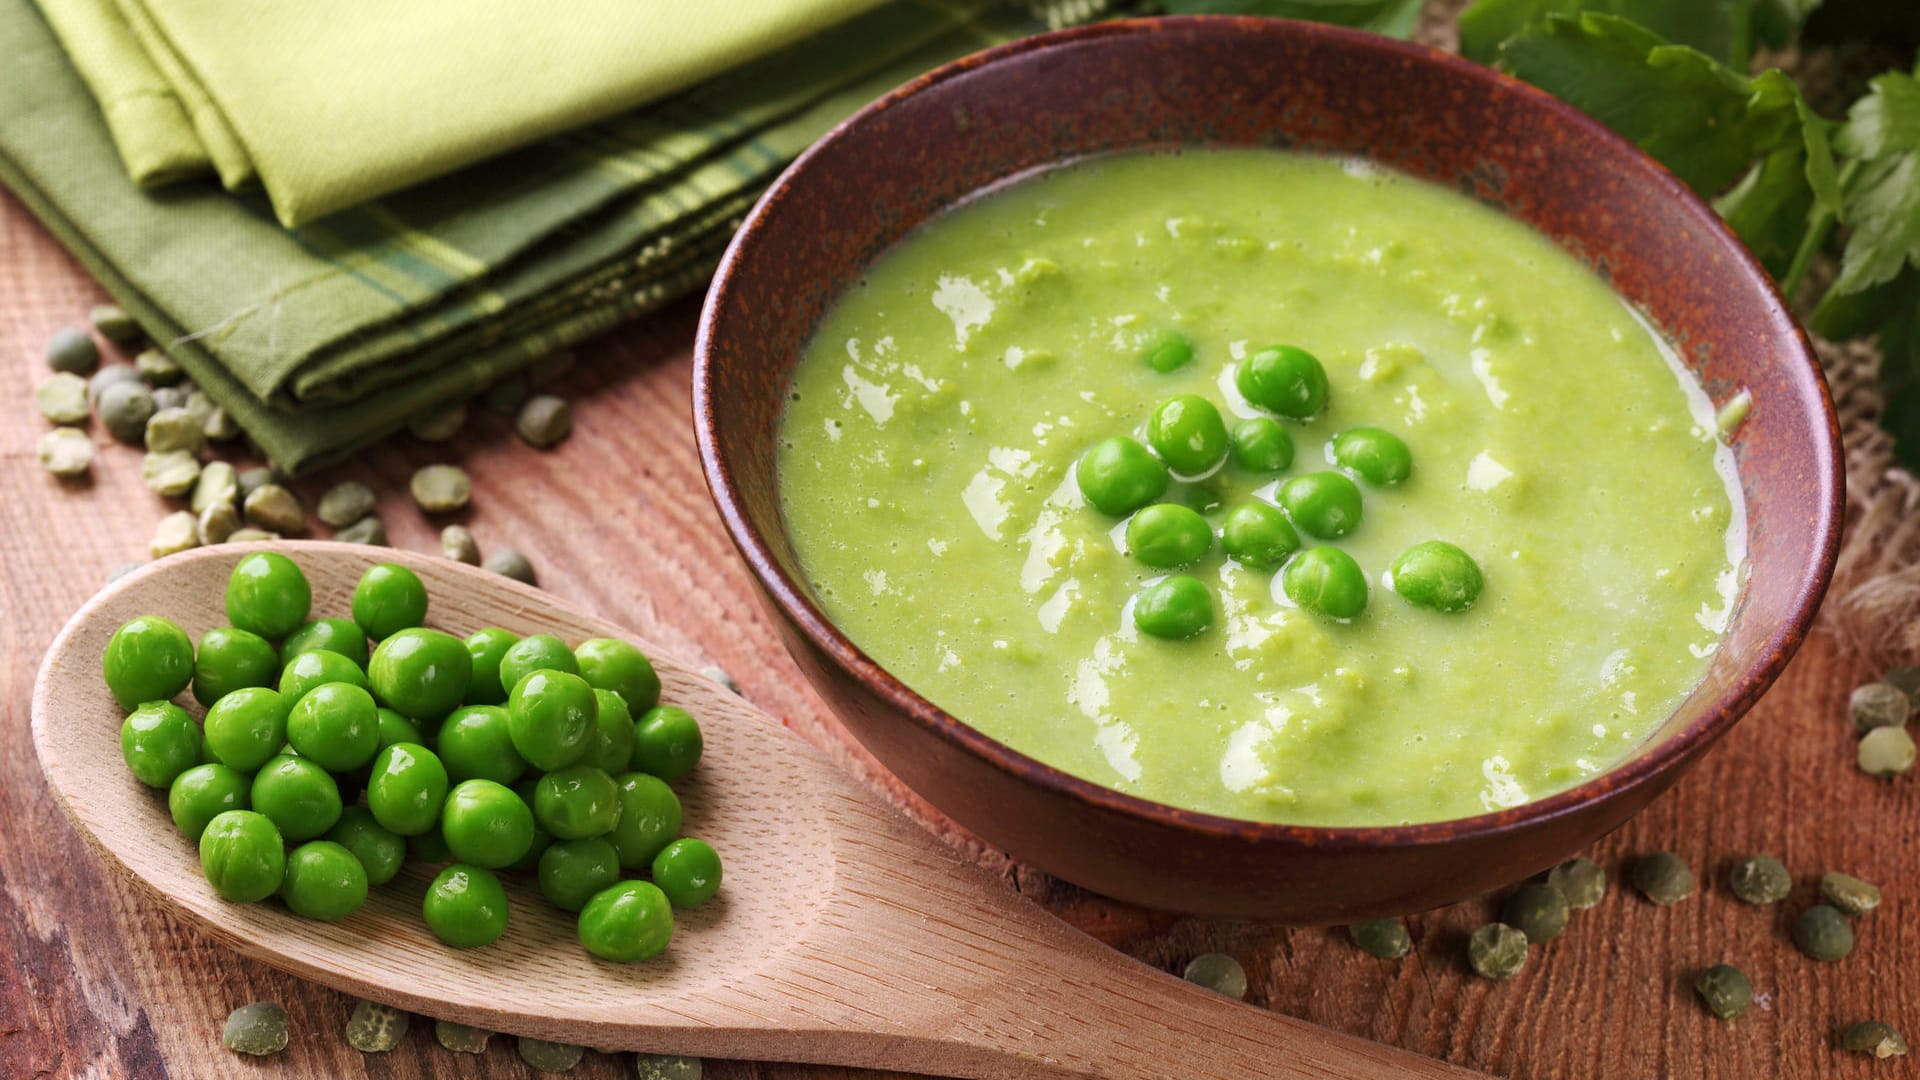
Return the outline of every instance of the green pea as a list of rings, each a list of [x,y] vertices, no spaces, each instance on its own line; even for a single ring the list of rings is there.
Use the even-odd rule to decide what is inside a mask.
[[[1605,871],[1594,862],[1584,857],[1577,857],[1559,864],[1549,872],[1547,882],[1560,890],[1573,909],[1588,909],[1597,905],[1606,896],[1607,882]]]
[[[1221,953],[1206,953],[1193,957],[1181,973],[1184,980],[1235,1000],[1244,1000],[1247,990],[1247,978],[1243,966],[1231,956]]]
[[[1851,927],[1842,913],[1836,908],[1826,904],[1819,904],[1808,909],[1797,918],[1792,928],[1792,937],[1797,947],[1807,956],[1818,961],[1831,962],[1845,958],[1854,948],[1855,938]]]
[[[702,756],[704,741],[699,722],[686,710],[676,706],[658,706],[647,711],[637,723],[630,767],[668,781],[677,780],[693,771]]]
[[[194,697],[204,706],[210,706],[234,689],[271,686],[280,668],[280,660],[272,645],[262,637],[234,627],[218,627],[203,633],[195,657],[193,687]]]
[[[378,739],[377,743],[379,750],[401,742],[423,744],[427,742],[420,727],[413,721],[394,710],[380,706],[377,710]]]
[[[1881,890],[1875,885],[1847,874],[1838,872],[1828,872],[1822,875],[1819,885],[1822,896],[1833,906],[1844,914],[1852,916],[1862,915],[1879,907],[1882,898]]]
[[[273,641],[285,637],[307,620],[311,604],[311,587],[299,567],[285,556],[274,552],[255,552],[239,560],[232,572],[226,592],[226,610],[230,624]]]
[[[456,782],[471,779],[487,779],[504,784],[512,784],[526,772],[528,764],[515,748],[512,740],[510,719],[506,708],[492,705],[464,706],[450,714],[442,724],[436,740],[436,747],[450,778]]]
[[[428,606],[428,598],[425,586],[413,571],[397,564],[383,563],[369,567],[357,584],[350,599],[353,622],[372,639],[381,640],[401,630],[422,625]]]
[[[621,803],[614,779],[602,770],[588,765],[577,765],[545,774],[537,781],[534,808],[535,817],[539,824],[557,839],[570,840],[603,835],[612,830],[620,815]]]
[[[103,655],[103,674],[111,692],[122,708],[131,709],[146,702],[170,700],[187,687],[194,674],[194,649],[191,641],[182,629],[170,620],[157,616],[141,616],[122,625],[111,638]]]
[[[287,722],[287,741],[302,757],[310,759],[331,772],[347,772],[362,767],[372,760],[379,748],[379,724],[377,710],[371,695],[364,688],[348,683],[328,683],[315,687],[300,698],[290,709]]]
[[[1177,330],[1161,330],[1151,338],[1141,355],[1142,361],[1154,371],[1165,374],[1183,367],[1193,359],[1194,349],[1189,338]]]
[[[476,631],[465,640],[471,663],[471,675],[468,691],[462,700],[467,704],[499,705],[505,702],[509,688],[502,683],[500,664],[508,650],[520,640],[519,636],[497,626]]]
[[[616,778],[620,802],[620,813],[614,829],[606,835],[617,851],[622,869],[633,869],[648,866],[656,855],[678,836],[683,817],[682,807],[677,797],[664,780],[646,773],[630,772]]]
[[[519,679],[510,694],[507,708],[513,745],[521,757],[536,768],[549,771],[564,768],[581,760],[592,746],[596,731],[597,700],[592,689],[580,676],[557,670],[536,670]]]
[[[1291,436],[1281,424],[1269,417],[1256,417],[1240,421],[1233,428],[1230,437],[1230,452],[1235,465],[1250,472],[1267,473],[1282,471],[1290,467],[1296,453]]]
[[[1224,520],[1222,532],[1223,549],[1229,557],[1255,570],[1269,571],[1278,567],[1300,547],[1301,542],[1297,532],[1279,509],[1260,500],[1249,500],[1232,507]]]
[[[282,899],[295,914],[319,921],[337,921],[358,909],[366,900],[369,882],[365,869],[353,853],[340,844],[325,840],[314,840],[296,847],[287,855],[280,893]]]
[[[381,827],[401,836],[412,836],[427,832],[441,823],[443,807],[449,791],[449,774],[439,757],[432,751],[416,743],[400,742],[381,750],[375,759],[367,787],[367,807]]]
[[[1239,391],[1248,402],[1279,415],[1298,420],[1312,419],[1326,409],[1329,397],[1329,386],[1326,372],[1318,359],[1304,349],[1288,345],[1267,347],[1255,353],[1239,366],[1234,378]]]
[[[219,895],[230,902],[247,903],[265,899],[279,889],[284,876],[285,856],[282,835],[273,822],[263,814],[248,810],[230,810],[213,817],[199,837],[199,853],[204,876]]]
[[[1412,463],[1409,449],[1399,437],[1379,428],[1361,427],[1346,430],[1335,435],[1332,444],[1333,457],[1336,462],[1376,486],[1393,486],[1402,483],[1410,476]]]
[[[138,780],[151,787],[168,788],[180,774],[202,761],[202,742],[198,727],[185,709],[166,701],[151,701],[138,707],[125,718],[120,735],[123,759]]]
[[[1754,856],[1739,862],[1731,869],[1729,877],[1730,889],[1739,900],[1752,905],[1768,905],[1782,901],[1790,894],[1792,886],[1791,876],[1782,862],[1776,858],[1765,856]]]
[[[1213,540],[1212,529],[1199,513],[1183,505],[1161,502],[1139,510],[1129,520],[1126,531],[1129,553],[1140,562],[1154,568],[1171,569],[1191,565],[1205,555]]]
[[[1342,550],[1328,546],[1305,549],[1288,562],[1281,572],[1282,587],[1285,594],[1301,608],[1336,619],[1351,619],[1363,612],[1368,600],[1368,585],[1360,566]]]
[[[1732,965],[1720,964],[1706,969],[1695,976],[1694,986],[1709,1010],[1718,1018],[1729,1019],[1745,1014],[1753,998],[1751,985],[1744,973]]]
[[[595,688],[597,708],[594,739],[582,763],[599,768],[610,774],[616,774],[628,770],[636,742],[636,726],[626,702],[621,696],[611,691]]]
[[[618,962],[636,962],[656,956],[668,946],[673,928],[671,905],[664,893],[654,884],[643,881],[625,881],[608,887],[591,898],[580,912],[577,934],[582,945],[595,956]]]
[[[1143,446],[1131,438],[1120,436],[1099,441],[1087,449],[1078,461],[1075,470],[1076,484],[1089,503],[1105,514],[1117,517],[1126,515],[1158,498],[1169,485],[1168,469]]]
[[[252,809],[268,817],[288,842],[300,842],[322,836],[338,822],[343,808],[337,783],[319,764],[301,757],[283,754],[268,760],[254,777],[250,795]]]
[[[396,876],[405,859],[407,851],[405,839],[380,825],[370,810],[361,806],[348,806],[343,809],[341,819],[325,835],[326,839],[339,844],[354,855],[361,864],[370,885],[383,885]]]
[[[559,637],[549,634],[537,634],[528,636],[513,644],[500,659],[499,672],[502,687],[509,692],[528,674],[537,670],[553,670],[575,675],[580,675],[580,665],[574,654]]]
[[[281,645],[281,657],[284,664],[303,652],[321,650],[341,654],[364,670],[370,658],[365,633],[354,621],[342,618],[324,618],[305,623],[288,635]]]
[[[318,686],[337,683],[369,688],[367,675],[346,656],[323,650],[311,650],[299,654],[288,661],[280,674],[277,688],[290,710],[309,692]]]
[[[652,879],[676,908],[694,908],[712,898],[721,886],[722,869],[719,857],[710,845],[700,839],[684,838],[675,841],[662,850],[651,863]]]
[[[1863,1021],[1849,1025],[1841,1034],[1841,1046],[1848,1051],[1867,1055],[1883,1060],[1890,1057],[1905,1056],[1909,1050],[1907,1042],[1897,1029],[1882,1021]]]
[[[1214,612],[1211,594],[1206,585],[1195,578],[1183,575],[1172,575],[1140,591],[1134,600],[1133,619],[1138,630],[1153,636],[1171,640],[1191,638],[1203,632],[1211,624]]]
[[[543,896],[556,906],[566,911],[577,912],[597,893],[619,881],[621,869],[617,853],[610,841],[601,836],[554,842],[540,856],[538,864],[538,883]]]
[[[1499,981],[1507,979],[1518,973],[1525,965],[1529,951],[1528,937],[1516,928],[1500,923],[1493,923],[1477,928],[1469,938],[1468,949],[1470,965],[1475,972],[1488,979]]]
[[[1161,403],[1150,416],[1148,426],[1148,442],[1161,459],[1177,474],[1188,476],[1204,474],[1218,465],[1227,453],[1229,439],[1225,425],[1217,408],[1204,397],[1189,394],[1172,397]]]
[[[283,695],[265,686],[238,689],[219,699],[205,714],[204,734],[208,749],[218,761],[238,771],[252,773],[272,757],[285,742],[288,711]]]
[[[1675,853],[1662,851],[1639,859],[1631,870],[1631,883],[1652,903],[1663,906],[1677,903],[1692,895],[1695,885],[1695,879],[1689,866]]]
[[[1461,612],[1472,606],[1483,589],[1484,582],[1477,563],[1465,552],[1452,544],[1436,540],[1415,544],[1400,555],[1391,566],[1390,579],[1393,590],[1412,605],[1444,613]]]
[[[1318,472],[1292,478],[1281,485],[1277,495],[1280,503],[1300,531],[1324,539],[1334,539],[1349,535],[1362,521],[1362,496],[1356,485],[1344,475],[1336,472]]]
[[[520,797],[510,788],[489,780],[466,780],[457,785],[446,795],[441,814],[441,833],[456,861],[492,869],[509,866],[522,858],[533,842],[534,817]]]
[[[1567,897],[1553,884],[1532,883],[1523,886],[1507,899],[1502,910],[1502,922],[1521,931],[1531,944],[1542,944],[1560,935],[1567,925],[1571,909]]]
[[[227,765],[209,763],[194,766],[180,773],[169,788],[168,803],[170,816],[181,834],[191,840],[197,841],[209,822],[221,813],[232,810],[248,808],[249,779]]]
[[[508,897],[498,878],[488,868],[456,863],[443,869],[429,886],[423,904],[423,915],[430,928],[443,943],[460,948],[473,948],[492,944],[506,931],[509,911]]]
[[[616,692],[627,704],[631,711],[643,713],[657,704],[660,696],[660,680],[650,661],[639,649],[627,642],[609,638],[595,638],[584,641],[573,650],[581,677],[593,688]]]
[[[443,717],[461,703],[471,679],[471,656],[462,640],[437,630],[414,627],[400,630],[381,641],[370,660],[368,674],[372,691],[380,702],[413,719],[427,720]]]
[[[1373,956],[1386,959],[1396,959],[1405,955],[1412,947],[1410,936],[1403,922],[1395,918],[1383,918],[1350,925],[1347,929],[1351,939],[1359,948]]]

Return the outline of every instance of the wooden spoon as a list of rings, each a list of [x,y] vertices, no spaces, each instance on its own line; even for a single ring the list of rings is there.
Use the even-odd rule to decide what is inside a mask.
[[[677,915],[673,943],[660,958],[631,966],[598,961],[576,944],[573,917],[545,903],[525,876],[509,882],[513,903],[509,932],[493,946],[463,951],[439,944],[419,915],[428,874],[412,864],[354,915],[334,925],[297,919],[276,902],[237,906],[218,899],[200,874],[195,847],[173,830],[162,793],[139,785],[120,762],[119,711],[101,679],[101,654],[115,628],[140,614],[165,614],[196,638],[224,622],[223,593],[232,566],[256,545],[224,545],[173,556],[109,585],[75,615],[52,644],[33,691],[33,737],[48,781],[89,842],[159,901],[246,955],[348,993],[465,1024],[602,1048],[873,1067],[967,1077],[1444,1077],[1469,1075],[1444,1064],[1238,1003],[1141,964],[1082,935],[951,852],[839,772],[815,750],[736,696],[618,627],[571,610],[536,589],[449,560],[338,543],[277,543],[310,577],[315,615],[346,615],[351,590],[367,566],[384,559],[411,567],[430,589],[429,624],[462,635],[484,626],[557,634],[570,641],[603,635],[632,639],[656,659],[667,699],[701,718],[707,749],[698,773],[680,784],[688,833],[711,841],[725,860],[725,887],[713,903]]]

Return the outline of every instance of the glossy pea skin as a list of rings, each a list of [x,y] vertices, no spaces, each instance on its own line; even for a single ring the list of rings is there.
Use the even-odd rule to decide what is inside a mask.
[[[1342,473],[1326,471],[1291,478],[1279,487],[1278,500],[1300,532],[1324,539],[1336,539],[1352,532],[1362,521],[1362,496],[1356,485]]]
[[[422,625],[428,608],[427,590],[417,575],[406,567],[390,563],[380,563],[368,568],[353,591],[350,604],[353,621],[368,637],[379,641],[401,630]]]
[[[1412,467],[1411,454],[1403,440],[1380,428],[1361,427],[1345,430],[1335,435],[1331,444],[1334,461],[1376,486],[1394,486],[1404,482],[1411,474]]]
[[[1124,516],[1152,502],[1165,492],[1170,481],[1166,466],[1145,447],[1132,438],[1120,436],[1102,440],[1089,447],[1078,460],[1075,467],[1076,483],[1088,502],[1103,513],[1116,517]]]
[[[216,760],[238,771],[252,773],[277,753],[286,740],[287,704],[279,691],[266,687],[249,687],[234,691],[221,698],[206,713],[204,735],[208,750]]]
[[[460,948],[473,948],[491,944],[504,933],[508,922],[508,897],[498,878],[488,869],[456,862],[443,869],[430,884],[423,902],[423,915],[430,928],[443,943]]]
[[[1181,640],[1193,637],[1205,631],[1214,619],[1211,592],[1204,583],[1190,576],[1173,575],[1141,590],[1134,599],[1133,622],[1141,632],[1166,640]]]
[[[1148,421],[1148,444],[1177,475],[1198,476],[1216,467],[1227,454],[1229,439],[1227,429],[1217,407],[1200,395],[1187,394],[1169,398],[1155,408]]]
[[[614,846],[623,869],[636,869],[648,866],[656,855],[677,837],[683,820],[683,811],[678,798],[664,780],[646,773],[630,772],[616,778],[621,808],[618,821],[607,837]]]
[[[637,723],[630,767],[667,781],[674,781],[692,772],[703,754],[704,742],[699,722],[686,710],[676,706],[657,706],[645,713]]]
[[[262,814],[249,810],[230,810],[214,816],[199,836],[200,861],[205,878],[220,896],[231,902],[246,903],[265,899],[279,889],[284,876],[285,854],[282,835],[272,821]]]
[[[722,870],[719,856],[709,844],[696,838],[682,838],[671,843],[656,856],[652,864],[652,879],[676,908],[694,908],[712,898],[721,886]]]
[[[280,669],[279,656],[271,643],[256,634],[233,627],[216,627],[203,634],[196,650],[192,688],[195,699],[205,706],[210,706],[227,694],[239,688],[273,686]]]
[[[1142,508],[1128,520],[1126,538],[1129,554],[1148,567],[1168,569],[1188,566],[1202,558],[1211,546],[1213,538],[1211,527],[1199,513],[1183,505],[1172,503],[1159,503]]]
[[[367,808],[381,827],[399,836],[412,836],[427,832],[440,824],[444,805],[450,788],[449,775],[441,760],[433,751],[418,743],[400,742],[381,750],[375,758],[367,786]]]
[[[287,841],[296,843],[321,836],[336,824],[342,813],[342,801],[336,781],[318,764],[304,758],[283,754],[270,759],[254,776],[250,796],[251,809],[269,818]]]
[[[1360,614],[1368,602],[1368,587],[1364,573],[1351,556],[1333,546],[1318,546],[1301,552],[1288,562],[1281,572],[1282,588],[1286,595],[1301,608],[1337,619],[1350,619]]]
[[[369,684],[366,674],[345,655],[323,650],[309,650],[290,659],[282,670],[278,682],[278,689],[290,710],[307,693],[318,686],[334,683],[342,683],[367,688]]]
[[[617,692],[633,713],[642,713],[658,704],[661,687],[659,678],[651,662],[638,648],[627,642],[610,638],[594,638],[582,642],[573,649],[579,674],[592,688]]]
[[[181,628],[170,620],[157,616],[142,616],[125,623],[113,634],[103,655],[103,674],[110,690],[122,709],[131,709],[146,702],[170,700],[186,688],[193,677],[195,658],[192,642]]]
[[[590,748],[581,763],[599,768],[610,774],[627,771],[636,741],[636,726],[626,701],[613,691],[596,688],[595,693],[597,707],[594,737]]]
[[[1301,541],[1297,532],[1279,509],[1260,500],[1247,500],[1230,509],[1222,525],[1222,549],[1237,562],[1257,570],[1270,571],[1278,567],[1301,546]]]
[[[322,618],[305,623],[288,635],[281,645],[282,662],[288,662],[301,653],[319,650],[337,653],[353,661],[356,666],[364,669],[370,659],[365,632],[352,619],[338,618]]]
[[[1309,420],[1326,409],[1329,397],[1329,384],[1324,368],[1310,352],[1290,345],[1267,347],[1255,353],[1239,366],[1235,374],[1236,386],[1247,401],[1270,412],[1296,420]]]
[[[1295,448],[1291,436],[1281,424],[1269,417],[1256,417],[1239,421],[1230,433],[1230,454],[1235,466],[1250,472],[1267,473],[1283,471],[1291,466],[1295,455]]]
[[[471,681],[472,659],[463,641],[440,631],[416,627],[399,630],[379,643],[369,663],[368,677],[373,693],[380,702],[407,717],[419,720],[434,720],[447,714],[460,704]]]
[[[378,723],[378,748],[383,749],[394,744],[403,742],[423,744],[427,741],[423,736],[421,728],[412,720],[389,708],[379,707],[377,711]]]
[[[590,751],[595,735],[598,703],[592,688],[579,676],[562,671],[542,669],[531,672],[519,680],[510,693],[507,707],[512,745],[529,764],[546,772],[576,764]]]
[[[501,684],[509,693],[528,674],[537,670],[553,670],[575,675],[581,674],[578,659],[559,637],[549,634],[535,634],[522,639],[511,646],[501,658],[499,672]]]
[[[538,881],[542,896],[562,910],[577,912],[596,894],[619,881],[621,869],[616,850],[604,836],[553,842],[541,855],[538,862]]]
[[[490,705],[463,706],[450,714],[442,724],[436,740],[437,751],[451,779],[456,782],[471,779],[487,779],[503,784],[513,784],[527,771],[528,763],[513,746],[510,717],[505,707]]]
[[[459,862],[492,869],[512,865],[523,857],[533,842],[535,821],[525,802],[510,788],[489,780],[468,780],[456,785],[447,795],[441,813],[441,834],[454,858]]]
[[[1186,335],[1175,330],[1163,330],[1153,336],[1141,353],[1141,360],[1151,369],[1162,374],[1169,373],[1186,365],[1193,359],[1194,349],[1191,341]]]
[[[369,879],[360,861],[343,845],[326,840],[314,840],[296,847],[287,855],[280,895],[290,910],[303,917],[320,921],[336,921],[347,916],[364,904],[368,893]]]
[[[202,762],[202,739],[197,725],[184,709],[167,701],[151,701],[133,710],[124,720],[120,734],[120,743],[124,762],[139,781],[147,786],[167,789],[180,774]]]
[[[499,627],[489,627],[475,632],[464,639],[471,661],[471,672],[468,690],[462,699],[465,704],[503,705],[511,687],[502,684],[500,665],[507,651],[520,640],[520,636]]]
[[[406,839],[381,826],[367,806],[348,806],[343,809],[341,818],[325,835],[325,839],[341,845],[360,862],[369,885],[375,886],[384,884],[396,876],[406,857]]]
[[[535,791],[534,812],[538,824],[558,840],[571,840],[604,835],[613,829],[619,818],[621,807],[618,790],[612,777],[598,767],[577,765],[547,773],[538,780]]]
[[[178,831],[190,840],[197,841],[211,820],[225,811],[248,809],[249,779],[235,770],[219,763],[208,763],[194,766],[180,773],[169,787],[168,806],[170,815]]]
[[[347,682],[321,684],[307,692],[290,709],[287,722],[287,739],[294,750],[331,772],[348,772],[368,764],[379,749],[378,711],[370,692]]]
[[[578,936],[582,945],[593,955],[616,962],[636,962],[656,956],[669,945],[673,928],[671,904],[665,894],[654,884],[643,881],[626,881],[612,885],[593,896],[581,910],[578,925]]]
[[[1415,544],[1400,555],[1391,566],[1391,583],[1393,590],[1409,603],[1438,612],[1451,613],[1463,611],[1471,607],[1483,589],[1484,581],[1476,562],[1466,552],[1452,544],[1437,540]]]
[[[311,606],[311,587],[304,574],[292,560],[275,552],[255,552],[242,558],[231,573],[225,597],[226,610],[230,624],[272,641],[282,639],[306,622]]]

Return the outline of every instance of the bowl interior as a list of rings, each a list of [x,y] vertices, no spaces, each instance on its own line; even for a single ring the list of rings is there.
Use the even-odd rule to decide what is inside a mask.
[[[819,612],[786,538],[776,484],[777,427],[794,366],[826,310],[872,261],[911,229],[982,188],[1026,171],[1097,153],[1188,145],[1283,148],[1356,156],[1454,188],[1526,222],[1596,270],[1670,340],[1717,405],[1745,389],[1754,406],[1731,440],[1746,501],[1749,570],[1729,632],[1701,685],[1665,725],[1614,772],[1504,814],[1545,815],[1579,802],[1583,788],[1641,778],[1687,755],[1735,721],[1777,675],[1803,635],[1831,572],[1840,518],[1838,435],[1824,382],[1797,326],[1765,275],[1707,206],[1646,156],[1570,107],[1486,68],[1420,47],[1319,25],[1252,19],[1194,18],[1112,23],[1031,39],[959,62],[911,84],[852,119],[803,157],[762,201],[735,242],[710,293],[697,352],[696,411],[710,483],[736,541],[776,603],[818,646],[871,681],[877,669]],[[944,722],[944,714],[902,687],[881,686],[907,713]]]

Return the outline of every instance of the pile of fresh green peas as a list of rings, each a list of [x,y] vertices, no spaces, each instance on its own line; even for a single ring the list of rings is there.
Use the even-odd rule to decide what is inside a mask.
[[[1192,505],[1162,500],[1175,480],[1200,481],[1228,464],[1250,476],[1269,477],[1290,469],[1295,458],[1293,440],[1282,420],[1309,421],[1324,412],[1331,398],[1328,378],[1321,361],[1302,348],[1281,344],[1254,352],[1235,372],[1235,385],[1246,401],[1267,413],[1228,427],[1215,404],[1196,394],[1173,396],[1157,405],[1146,423],[1145,443],[1128,435],[1103,439],[1086,449],[1075,465],[1076,484],[1088,503],[1106,515],[1124,519],[1128,554],[1153,569],[1176,571],[1192,566],[1210,552],[1217,535],[1226,556],[1253,569],[1278,573],[1282,591],[1298,607],[1336,620],[1349,620],[1363,613],[1370,595],[1366,574],[1351,555],[1331,543],[1303,546],[1302,535],[1331,542],[1351,534],[1363,518],[1362,492],[1355,478],[1380,489],[1400,485],[1412,474],[1412,455],[1403,440],[1381,428],[1354,427],[1335,434],[1329,450],[1337,470],[1302,473],[1278,485],[1275,504],[1250,495],[1225,504],[1217,525]],[[1450,543],[1432,539],[1409,547],[1390,567],[1389,586],[1408,603],[1442,613],[1465,611],[1484,587],[1480,568],[1470,555]],[[1203,633],[1214,621],[1214,602],[1207,584],[1189,574],[1171,573],[1140,590],[1131,606],[1134,624],[1144,634],[1182,640]],[[1193,345],[1179,334],[1162,334],[1142,354],[1145,364],[1164,374],[1192,361]]]
[[[532,872],[545,899],[578,916],[578,937],[589,953],[615,961],[641,961],[664,950],[673,932],[673,911],[709,901],[721,884],[721,862],[710,844],[681,836],[682,807],[670,784],[694,770],[704,749],[700,726],[683,708],[659,704],[661,684],[648,658],[628,642],[598,637],[569,648],[558,637],[485,628],[464,639],[423,626],[429,597],[417,574],[395,563],[370,566],[352,594],[351,617],[310,619],[311,587],[301,569],[283,554],[249,554],[234,567],[224,600],[230,625],[208,630],[196,648],[179,626],[161,616],[138,617],[116,630],[102,658],[106,683],[127,715],[121,731],[122,757],[139,782],[167,791],[172,822],[199,850],[203,873],[218,895],[242,904],[277,896],[295,915],[332,922],[353,913],[409,859],[441,868],[425,893],[423,917],[438,938],[456,947],[486,946],[505,933],[510,907],[498,871]],[[171,700],[189,687],[206,710],[204,726]]]

